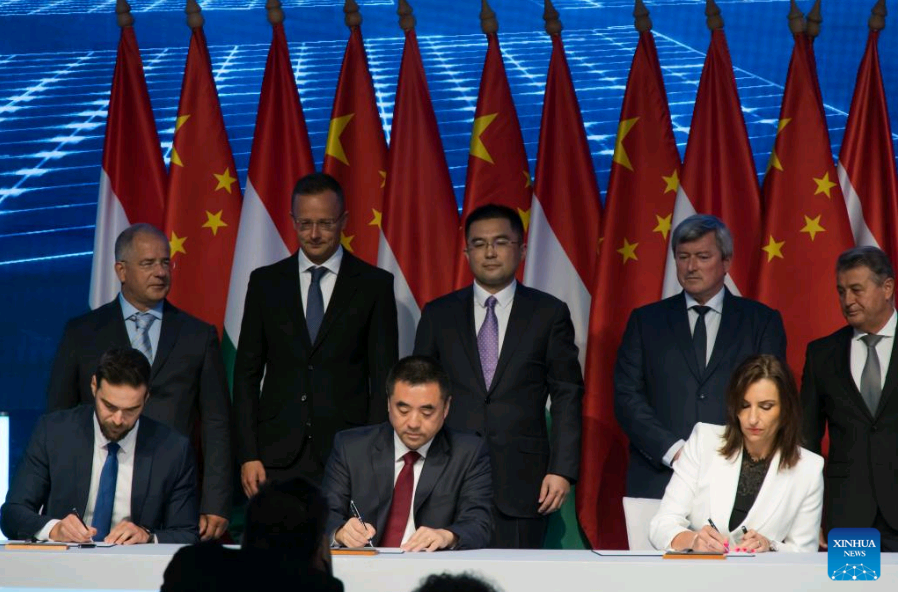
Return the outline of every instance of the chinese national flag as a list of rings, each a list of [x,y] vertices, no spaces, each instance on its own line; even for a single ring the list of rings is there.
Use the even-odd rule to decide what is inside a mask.
[[[858,245],[878,246],[888,254],[893,262],[898,261],[898,191],[892,135],[878,52],[879,31],[870,30],[865,53],[860,65],[838,164],[839,183],[846,202],[855,241]]]
[[[345,249],[371,264],[376,264],[387,166],[387,147],[377,106],[360,27],[354,26],[351,31],[344,56],[331,117],[323,169],[339,181],[345,193],[348,217],[342,240]]]
[[[726,224],[733,236],[735,253],[726,284],[737,295],[747,291],[754,276],[761,236],[761,203],[756,170],[741,109],[733,69],[724,32],[718,28],[712,34],[697,93],[679,188],[671,225],[673,230],[685,218],[696,213],[715,215]],[[676,278],[676,268],[672,254],[668,252],[663,293],[664,298],[679,293],[682,289]]]
[[[471,138],[465,193],[463,217],[478,207],[490,203],[508,206],[520,214],[525,223],[525,232],[529,222],[532,193],[531,178],[519,122],[512,98],[496,33],[488,33],[487,38],[488,44]],[[459,225],[455,288],[460,288],[471,283],[473,278],[463,251],[465,247],[464,224]],[[518,280],[523,280],[523,265],[518,269]]]
[[[176,306],[218,328],[220,336],[224,320],[231,268],[238,228],[242,201],[239,183],[222,116],[204,33],[201,26],[193,28],[185,69],[172,149],[164,232],[169,236],[172,261],[175,266],[169,300]]]
[[[594,549],[627,549],[627,537],[622,505],[626,482],[627,442],[614,416],[613,403],[614,394],[613,371],[617,350],[631,310],[660,299],[673,209],[677,191],[680,160],[672,129],[665,89],[652,33],[644,30],[640,36],[632,64],[623,103],[605,206],[603,239],[594,286],[592,302],[585,369],[585,394],[583,402],[583,433],[580,478],[577,485],[577,508],[581,526]]]
[[[787,359],[797,376],[801,375],[806,347],[809,341],[831,333],[844,325],[834,288],[834,266],[839,253],[854,245],[846,209],[836,175],[818,82],[812,44],[806,34],[797,34],[786,82],[777,134],[764,182],[765,216],[756,298],[781,312],[788,337]]]
[[[405,32],[405,44],[399,74],[391,132],[381,237],[378,254],[378,265],[394,274],[394,287],[398,310],[400,355],[409,355],[413,349],[415,329],[424,304],[452,290],[458,216],[454,193],[432,105],[415,31],[411,29]]]

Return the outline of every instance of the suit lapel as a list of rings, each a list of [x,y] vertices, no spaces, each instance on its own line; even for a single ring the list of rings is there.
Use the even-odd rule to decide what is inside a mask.
[[[741,449],[732,461],[719,454],[715,448],[710,451],[714,455],[709,470],[709,498],[710,516],[721,533],[728,531],[729,520],[733,509],[735,493],[737,489],[743,451]],[[697,519],[703,520],[702,516]]]
[[[476,340],[477,329],[474,319],[474,311],[473,284],[462,291],[458,293],[458,302],[456,308],[457,316],[455,324],[458,330],[462,345],[470,361],[472,374],[484,393],[487,389],[484,381],[478,346]]]
[[[879,417],[882,413],[889,398],[894,395],[896,388],[898,388],[898,355],[895,354],[897,349],[894,344],[895,338],[893,336],[893,343],[892,352],[889,363],[885,381],[880,400],[876,412],[875,417]]]
[[[151,375],[151,382],[157,375],[177,342],[178,336],[184,321],[183,313],[167,301],[165,301],[163,307],[163,314],[159,340],[157,346],[157,350],[154,354]]]
[[[87,509],[93,460],[94,434],[93,418],[94,414],[93,406],[84,406],[83,418],[79,418],[80,429],[76,431],[68,445],[74,453],[74,458],[77,459],[74,469],[75,479],[74,479],[76,507],[81,511],[83,517]]]
[[[513,356],[516,349],[521,342],[534,312],[534,305],[530,289],[518,283],[516,287],[508,322],[503,340],[503,343],[490,391],[494,390],[499,383],[503,373]]]
[[[298,251],[284,261],[280,269],[282,285],[280,293],[283,294],[284,311],[287,323],[280,328],[284,335],[292,336],[296,351],[305,353],[310,351],[312,346],[308,333],[302,301],[300,284],[298,255]],[[297,356],[301,358],[306,356]]]
[[[697,361],[695,357],[694,350],[685,301],[685,296],[682,291],[678,296],[671,298],[667,301],[670,309],[667,318],[676,343],[684,358],[687,366],[690,371],[699,382],[703,378],[698,370]]]
[[[424,501],[428,498],[445,469],[449,459],[449,446],[442,429],[435,437],[427,453],[415,492],[413,508],[413,516],[417,513]],[[419,524],[416,519],[415,524]]]
[[[778,450],[771,459],[768,470],[755,501],[746,516],[744,522],[747,528],[752,528],[760,532],[776,530],[776,527],[764,528],[775,514],[779,506],[786,497],[786,490],[791,481],[791,471],[779,472],[780,454]]]
[[[111,344],[111,346],[126,347],[130,347],[131,343],[125,322],[124,315],[119,298],[117,298],[98,310],[103,312],[98,318],[96,323],[97,337],[97,343]]]
[[[872,422],[873,417],[854,381],[851,371],[850,360],[851,343],[853,338],[854,332],[850,326],[846,326],[838,335],[838,341],[832,356],[824,367],[831,368],[832,374],[828,382],[839,385],[844,392],[854,401],[854,405]],[[890,362],[889,371],[887,375],[887,386],[889,381],[889,376],[892,372],[892,364],[894,364],[894,355]],[[882,395],[885,396],[885,388]]]
[[[156,435],[152,423],[144,420],[139,424],[135,445],[134,464],[133,469],[131,499],[131,521],[137,524],[141,523],[142,513],[149,486]]]
[[[703,377],[706,378],[712,375],[716,368],[721,362],[732,345],[736,340],[739,333],[738,328],[741,324],[743,319],[743,313],[737,299],[728,291],[725,287],[722,314],[711,356]]]
[[[371,450],[372,471],[375,477],[376,507],[379,508],[376,518],[375,527],[378,533],[383,533],[391,504],[394,485],[395,461],[395,452],[393,440],[393,427],[388,423],[384,423]]]
[[[357,276],[359,275],[359,270],[354,257],[344,250],[340,267],[334,288],[326,308],[315,342],[312,347],[313,351],[319,347],[325,336],[334,324],[337,317],[348,308],[351,300],[358,288]]]

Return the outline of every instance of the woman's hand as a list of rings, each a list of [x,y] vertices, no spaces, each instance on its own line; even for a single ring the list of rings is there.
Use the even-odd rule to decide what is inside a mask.
[[[777,550],[768,538],[752,529],[747,531],[743,538],[737,551],[741,551],[753,553],[761,553]]]
[[[706,551],[724,553],[729,552],[729,542],[727,538],[710,525],[706,525],[699,531],[693,546],[693,551]]]

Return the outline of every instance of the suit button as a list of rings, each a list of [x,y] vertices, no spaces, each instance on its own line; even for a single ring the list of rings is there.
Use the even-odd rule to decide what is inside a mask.
[[[307,428],[310,428],[311,426],[311,422],[309,421],[308,420],[305,424]]]
[[[873,432],[877,432],[878,431],[878,427],[875,425],[874,424],[871,428],[872,433]]]
[[[312,365],[308,365],[307,369],[311,371],[314,370],[314,366]]]
[[[301,401],[304,402],[307,400],[307,394],[306,396],[305,394],[301,396]]]
[[[706,394],[704,393],[700,393],[698,397],[700,401],[701,400],[705,400],[706,398]]]

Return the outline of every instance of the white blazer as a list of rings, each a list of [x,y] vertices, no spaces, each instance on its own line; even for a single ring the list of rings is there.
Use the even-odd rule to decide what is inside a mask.
[[[724,426],[698,423],[684,446],[681,456],[674,464],[674,473],[667,487],[659,508],[650,525],[650,540],[656,549],[666,549],[677,535],[686,530],[698,531],[707,524],[709,516],[723,535],[729,538],[731,548],[738,546],[743,536],[741,526],[755,530],[769,539],[777,541],[779,550],[815,552],[818,548],[818,535],[821,521],[823,490],[823,457],[801,448],[799,462],[790,469],[779,469],[780,452],[772,457],[770,467],[754,503],[741,525],[729,533],[728,528],[736,494],[742,459],[742,449],[730,460],[718,453],[723,443]]]

